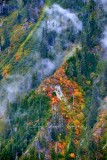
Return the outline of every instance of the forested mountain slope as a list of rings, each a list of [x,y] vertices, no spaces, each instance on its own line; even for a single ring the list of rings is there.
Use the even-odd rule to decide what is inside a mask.
[[[98,1],[100,0],[56,0],[6,0],[4,1],[0,1],[0,160],[70,160],[74,159],[79,160],[107,160],[107,50],[107,30],[106,26],[107,14],[107,0]]]

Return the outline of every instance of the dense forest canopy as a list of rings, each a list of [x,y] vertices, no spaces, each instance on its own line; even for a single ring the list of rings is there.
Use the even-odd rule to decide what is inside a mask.
[[[107,0],[22,0],[1,0],[0,3],[0,160],[74,160],[107,160],[107,26]]]

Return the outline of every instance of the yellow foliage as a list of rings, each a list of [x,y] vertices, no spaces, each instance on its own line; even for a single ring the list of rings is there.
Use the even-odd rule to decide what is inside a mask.
[[[91,86],[89,85],[91,85],[91,81],[86,81],[87,85]]]
[[[36,92],[39,93],[43,93],[49,96],[51,100],[51,104],[52,110],[55,106],[56,112],[60,111],[60,115],[63,116],[64,120],[65,120],[67,133],[65,137],[66,142],[58,142],[58,147],[62,155],[64,155],[66,147],[67,144],[68,146],[69,141],[67,141],[67,139],[71,140],[69,138],[71,134],[71,127],[73,126],[75,130],[74,134],[77,135],[72,140],[76,147],[78,147],[80,142],[80,140],[79,138],[82,132],[82,126],[84,118],[84,116],[82,112],[82,108],[84,107],[84,101],[82,93],[79,87],[75,82],[68,80],[68,79],[65,73],[65,68],[66,67],[62,66],[49,78],[45,79]],[[60,86],[65,99],[59,99],[56,94],[54,95],[56,85],[58,85]],[[69,102],[69,98],[73,96],[74,94],[74,105],[70,100]],[[70,154],[71,158],[76,158],[76,154],[72,153]],[[55,145],[54,143],[53,145]]]
[[[71,153],[70,156],[70,157],[75,159],[76,157],[75,153]]]
[[[79,114],[77,114],[78,119],[81,121],[84,119],[84,115],[81,111]]]
[[[79,120],[75,119],[73,123],[74,123],[75,126],[79,126],[80,124]]]

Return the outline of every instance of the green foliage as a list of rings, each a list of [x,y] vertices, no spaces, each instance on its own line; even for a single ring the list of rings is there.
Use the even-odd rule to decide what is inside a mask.
[[[65,44],[66,39],[72,43],[78,42],[80,39],[82,46],[82,50],[77,50],[75,55],[67,61],[68,65],[66,70],[66,74],[69,78],[77,82],[81,86],[84,91],[86,108],[85,107],[84,112],[86,119],[85,124],[82,124],[87,126],[87,130],[85,130],[86,136],[84,133],[83,137],[83,144],[78,150],[74,144],[71,136],[69,147],[68,147],[64,156],[60,154],[56,154],[54,149],[52,149],[51,154],[51,158],[54,160],[63,159],[68,160],[73,159],[69,156],[72,152],[76,154],[78,159],[81,157],[82,160],[92,159],[93,160],[97,159],[106,160],[107,158],[107,146],[102,151],[102,148],[106,142],[107,138],[105,134],[103,142],[98,144],[98,147],[92,140],[92,134],[87,138],[87,133],[91,133],[91,129],[92,129],[97,120],[98,109],[100,105],[99,97],[104,98],[107,94],[107,68],[106,63],[102,62],[98,62],[98,58],[95,52],[93,51],[96,45],[98,45],[98,38],[100,34],[100,29],[99,24],[98,13],[96,4],[94,0],[90,0],[89,3],[83,3],[83,1],[77,0],[47,0],[46,3],[48,5],[55,3],[59,3],[62,7],[71,9],[69,11],[78,11],[78,17],[82,20],[83,24],[83,31],[77,35],[73,32],[72,33],[72,28],[66,30],[66,35],[61,35],[61,39],[60,50],[61,52],[66,49]],[[42,58],[47,58],[54,59],[56,53],[51,53],[49,47],[55,44],[56,33],[52,32],[48,33],[46,29],[43,29],[42,38],[41,43],[38,39],[36,30],[41,22],[42,18],[38,21],[38,19],[41,15],[37,16],[34,12],[34,8],[38,7],[40,13],[43,11],[39,7],[39,1],[29,0],[21,0],[19,1],[13,0],[8,3],[13,6],[16,6],[16,10],[4,19],[2,36],[4,41],[2,47],[3,52],[0,57],[0,79],[2,79],[2,70],[5,65],[10,64],[13,68],[13,73],[20,71],[22,74],[29,70],[29,66],[26,67],[24,62],[25,62],[29,59],[27,55],[36,51],[39,51]],[[46,120],[50,118],[51,114],[49,109],[50,105],[50,101],[48,97],[31,92],[30,94],[21,98],[18,98],[14,104],[8,104],[7,111],[7,115],[8,125],[6,125],[6,129],[1,136],[0,157],[1,160],[13,160],[19,158],[28,148],[37,134],[41,127],[39,126],[44,126],[46,124]],[[38,160],[38,156],[40,160],[44,160],[44,154],[38,154],[34,148],[31,148],[26,156],[22,156],[21,160]],[[10,39],[14,33],[18,26],[23,26],[27,22],[28,24],[28,29],[15,41]],[[56,130],[52,129],[51,136],[53,140],[53,143],[58,141],[59,134]],[[38,85],[37,76],[37,72],[32,77],[32,88],[34,88]],[[21,60],[15,63],[15,57],[13,56],[17,53],[22,55]],[[39,140],[45,149],[48,145],[44,138]],[[13,45],[10,55],[7,55],[8,47],[10,47]],[[60,139],[64,139],[66,134],[62,131]],[[97,77],[98,83],[95,85],[93,85],[93,80]],[[34,58],[31,65],[33,66],[36,60],[38,60]],[[73,100],[71,96],[70,102],[72,103]],[[73,130],[71,135],[75,135]],[[81,35],[81,39],[77,38]],[[56,95],[54,91],[52,95]],[[99,154],[101,158],[97,157]],[[38,24],[32,24],[36,22]],[[19,48],[22,48],[21,52]],[[8,14],[6,12],[5,16]],[[44,13],[43,16],[44,19]]]
[[[38,160],[38,155],[35,148],[34,147],[30,149],[29,153],[28,153],[22,157],[21,156],[20,160]]]
[[[55,143],[58,139],[58,135],[57,132],[56,133],[54,129],[52,129],[51,136],[54,142],[55,140]]]
[[[50,102],[49,98],[44,95],[39,95],[34,93],[34,92],[24,97],[19,101],[16,102],[18,103],[10,104],[9,103],[7,113],[9,121],[8,127],[9,131],[5,133],[5,135],[2,142],[1,143],[1,150],[0,154],[1,160],[4,160],[8,158],[10,160],[15,159],[16,154],[17,152],[19,158],[26,149],[36,135],[36,133],[40,130],[41,126],[44,126],[46,122],[46,121],[51,115],[50,111],[49,110],[50,106]]]
[[[54,148],[52,148],[51,155],[52,160],[57,160],[57,154],[55,152]]]
[[[97,86],[93,86],[93,91],[92,89],[93,93],[92,91],[92,97],[90,111],[88,115],[87,122],[89,127],[93,128],[94,124],[98,121],[97,120],[98,109],[100,105],[99,96],[99,94]]]
[[[105,64],[103,60],[101,63],[100,61],[98,68],[98,72],[100,73],[100,77],[98,79],[98,83],[97,84],[99,88],[100,96],[100,97],[104,98],[107,94],[107,86],[106,88],[107,84],[107,65],[106,61]],[[100,66],[100,70],[99,68]]]
[[[83,49],[82,51],[77,50],[76,54],[68,60],[68,66],[66,70],[66,73],[68,77],[74,79],[74,81],[76,77],[76,81],[86,89],[87,88],[87,84],[85,87],[84,85],[84,81],[86,84],[86,81],[90,81],[92,84],[92,81],[91,74],[95,72],[96,70],[96,69],[98,62],[98,57],[94,54],[88,51],[86,53]]]
[[[77,0],[71,0],[73,1],[69,0],[50,0],[50,3],[57,3],[64,7],[65,8],[70,8],[74,10],[81,10],[84,5],[83,1]]]
[[[4,39],[3,50],[8,47],[9,47],[10,43],[10,37],[7,29],[6,26],[3,30],[3,37]]]
[[[90,0],[84,8],[84,14],[82,18],[84,27],[83,30],[81,37],[83,49],[84,48],[86,51],[89,48],[91,48],[96,47],[94,46],[98,44],[98,38],[100,34],[100,28],[98,24],[98,17],[97,13],[99,13],[95,10],[97,10],[97,6],[94,0]]]

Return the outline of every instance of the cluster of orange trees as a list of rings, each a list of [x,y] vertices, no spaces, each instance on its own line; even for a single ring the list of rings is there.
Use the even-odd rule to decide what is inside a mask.
[[[60,116],[61,114],[65,120],[66,124],[66,137],[64,141],[59,139],[57,145],[57,146],[62,154],[64,155],[66,148],[69,142],[68,143],[67,137],[70,137],[72,128],[74,128],[75,132],[74,131],[74,135],[75,133],[73,141],[76,147],[80,146],[79,145],[80,140],[79,137],[81,136],[83,128],[82,124],[83,124],[84,119],[84,115],[82,111],[84,106],[84,99],[80,88],[77,83],[72,81],[73,80],[69,80],[65,73],[65,70],[67,66],[66,62],[65,64],[60,67],[51,77],[44,80],[43,82],[35,92],[37,93],[41,93],[45,94],[50,97],[51,101],[51,105],[53,112],[53,114],[57,114],[55,113],[60,112]],[[60,86],[62,94],[62,97],[60,98],[57,96],[56,91],[56,86]],[[77,156],[73,153],[71,153],[70,156],[75,158]],[[55,145],[54,143],[53,145]]]

